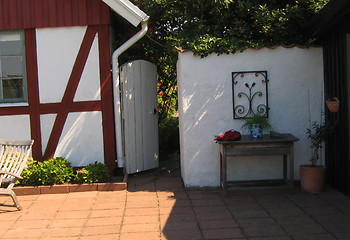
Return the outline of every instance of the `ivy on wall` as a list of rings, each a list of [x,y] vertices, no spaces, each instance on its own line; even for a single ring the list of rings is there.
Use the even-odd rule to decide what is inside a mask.
[[[280,46],[309,46],[317,43],[317,39],[309,39],[304,37],[302,30],[305,25],[329,0],[130,0],[150,16],[149,29],[148,34],[124,54],[120,58],[122,63],[132,59],[144,59],[156,63],[158,70],[158,97],[160,117],[161,120],[177,111],[176,65],[177,57],[177,50],[188,50],[199,56],[204,57],[210,54],[229,54],[249,48],[256,48]],[[113,21],[118,28],[115,45],[119,46],[140,29],[134,28],[117,16]]]

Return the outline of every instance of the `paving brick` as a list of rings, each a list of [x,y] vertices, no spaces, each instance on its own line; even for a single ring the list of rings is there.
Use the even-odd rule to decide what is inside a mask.
[[[14,226],[15,221],[11,220],[9,221],[0,221],[0,230],[5,230],[9,229],[13,224]]]
[[[350,238],[350,233],[336,233],[335,235],[337,236],[339,240],[349,240]]]
[[[196,240],[203,239],[203,238],[199,230],[197,229],[192,229],[191,231],[185,230],[165,230],[162,232],[161,239],[168,240],[185,240],[183,239],[190,240]]]
[[[303,209],[306,213],[314,216],[319,215],[324,215],[337,214],[342,213],[339,210],[332,206],[324,206],[320,207],[313,207],[303,208]]]
[[[191,230],[197,228],[199,229],[196,221],[168,221],[161,225],[161,229],[164,231],[179,230]]]
[[[317,221],[321,223],[335,223],[350,222],[350,216],[343,213],[338,213],[340,214],[323,215],[319,215],[315,216],[312,217]]]
[[[86,219],[84,218],[73,218],[69,219],[56,219],[56,220],[51,222],[48,226],[48,228],[61,228],[78,227],[83,227],[86,222]]]
[[[154,232],[159,231],[159,223],[135,223],[133,224],[123,224],[121,229],[121,233],[126,233],[126,232],[130,233],[141,232]]]
[[[91,199],[87,199],[83,198],[85,199],[68,199],[60,206],[59,210],[62,211],[83,210],[89,210],[93,207],[94,203],[95,202]]]
[[[125,211],[125,216],[133,216],[150,215],[159,215],[159,211],[158,208],[127,208]]]
[[[81,240],[115,240],[119,239],[119,234],[105,234],[101,235],[88,235],[82,236],[78,239]],[[63,239],[58,239],[58,240],[62,240]],[[66,240],[66,238],[64,239],[65,240]],[[51,240],[51,238],[49,239]]]
[[[118,216],[116,217],[110,217],[92,218],[88,218],[85,226],[88,227],[93,226],[97,226],[114,225],[118,225],[122,224],[123,218],[122,216]]]
[[[191,202],[187,199],[174,199],[170,200],[162,201],[159,202],[159,206],[162,208],[167,208],[172,207],[170,208],[179,207],[191,207]]]
[[[84,236],[89,235],[102,235],[115,234],[119,234],[120,232],[120,226],[118,223],[117,225],[93,226],[86,227],[83,229],[81,234]]]
[[[43,238],[60,237],[79,237],[82,231],[82,227],[72,227],[70,228],[49,228],[44,231],[42,236]]]
[[[277,218],[284,217],[292,216],[296,216],[305,215],[305,213],[300,209],[296,207],[292,207],[288,208],[276,208],[268,210],[270,215]]]
[[[55,219],[64,219],[81,218],[87,218],[89,216],[90,212],[91,211],[85,210],[80,210],[82,211],[76,210],[72,211],[59,211],[55,217]]]
[[[201,229],[211,229],[228,228],[234,228],[238,227],[238,225],[235,220],[231,219],[227,219],[223,220],[210,220],[200,221],[199,224]]]
[[[262,209],[242,209],[238,211],[237,210],[233,211],[231,209],[231,211],[233,215],[236,219],[253,218],[266,218],[271,216],[264,210]]]
[[[277,222],[283,226],[295,225],[304,224],[315,224],[315,222],[310,216],[306,215],[301,215],[299,216],[290,216],[277,218]]]
[[[148,216],[125,216],[123,220],[123,224],[127,224],[144,223],[159,223],[159,216],[155,215],[150,215]]]
[[[20,219],[23,220],[38,220],[53,219],[56,217],[57,213],[57,211],[56,210],[48,209],[43,209],[37,210],[39,209],[35,209],[33,210],[29,210],[22,215]]]
[[[326,233],[326,231],[324,228],[317,224],[300,224],[298,225],[287,225],[283,226],[286,231],[290,234],[294,236],[294,235],[298,235],[315,234]]]
[[[123,208],[119,208],[117,209],[111,209],[99,210],[95,210],[91,211],[91,215],[90,216],[91,218],[102,217],[106,217],[119,216],[123,216],[124,212],[124,210]]]
[[[204,229],[203,231],[203,235],[205,239],[216,239],[239,238],[244,238],[244,236],[242,232],[239,228],[221,228],[219,229]]]
[[[90,199],[96,197],[97,194],[101,192],[93,191],[87,191],[85,192],[72,192],[67,195],[67,199],[85,199],[83,198]]]
[[[286,234],[283,230],[282,228],[277,225],[273,225],[275,226],[269,226],[255,227],[251,227],[243,228],[244,233],[249,237],[251,238],[254,237],[262,237],[281,236],[285,236]]]
[[[194,213],[192,208],[190,207],[182,207],[178,206],[176,207],[160,207],[159,211],[160,213],[160,215],[189,215],[194,216]]]
[[[150,201],[144,200],[146,201],[139,200],[141,201],[133,201],[131,202],[127,201],[126,206],[128,208],[156,208],[158,207],[158,203],[157,200]]]
[[[44,230],[42,229],[31,229],[29,232],[28,229],[21,228],[23,229],[11,229],[6,232],[2,237],[2,239],[9,239],[34,238],[40,238]]]
[[[340,223],[327,223],[321,224],[329,231],[335,233],[350,233],[350,222],[342,222]]]
[[[160,239],[160,233],[158,232],[140,232],[136,233],[121,233],[120,236],[119,240],[132,240],[132,239],[153,240]]]
[[[329,234],[309,234],[311,235],[295,236],[294,235],[293,240],[335,240],[336,238]],[[348,237],[347,239],[349,239]]]
[[[276,226],[276,222],[271,218],[253,218],[251,219],[239,219],[238,222],[239,226],[240,226],[244,228],[264,227],[265,226]]]
[[[249,240],[290,240],[292,239],[287,236],[279,236],[277,237],[267,237],[259,238],[261,237],[255,238],[249,238]]]
[[[191,202],[194,207],[213,206],[223,206],[224,204],[224,202],[220,199],[213,198],[211,199],[195,199],[191,200]]]
[[[52,220],[18,220],[20,221],[16,221],[11,227],[11,229],[44,229],[49,225]]]

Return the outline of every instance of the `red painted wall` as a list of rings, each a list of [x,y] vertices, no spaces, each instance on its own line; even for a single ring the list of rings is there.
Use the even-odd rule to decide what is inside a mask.
[[[0,30],[19,29],[41,28],[48,27],[77,26],[97,25],[110,23],[110,9],[103,1],[99,0],[0,0]]]

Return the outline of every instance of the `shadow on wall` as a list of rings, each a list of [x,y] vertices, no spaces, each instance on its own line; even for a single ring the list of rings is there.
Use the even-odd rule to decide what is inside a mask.
[[[186,186],[219,186],[219,147],[213,142],[214,136],[231,129],[241,131],[242,120],[233,119],[232,80],[231,72],[250,71],[267,71],[269,82],[268,88],[269,118],[272,126],[272,130],[283,133],[291,133],[301,140],[295,144],[295,166],[296,178],[299,172],[297,167],[299,163],[307,163],[310,153],[309,149],[310,145],[306,135],[310,115],[311,121],[319,121],[322,107],[322,49],[318,48],[303,49],[299,48],[287,48],[279,47],[274,49],[247,50],[241,53],[219,56],[211,55],[203,59],[195,56],[190,52],[180,53],[178,65],[178,71],[180,130],[180,137],[182,174]],[[278,163],[271,158],[271,163],[278,169]],[[257,173],[261,170],[267,166],[257,166]],[[308,109],[308,100],[310,104],[310,113]],[[257,165],[249,162],[243,163]],[[248,134],[244,130],[242,134]]]
[[[63,157],[70,161],[74,167],[85,166],[96,161],[100,162],[104,162],[103,150],[102,127],[101,112],[84,112],[82,113],[69,113],[59,142],[54,157]],[[47,127],[42,131],[43,135],[52,132],[50,130],[55,119],[55,115],[45,115],[42,119],[42,126]],[[49,137],[45,137],[47,141],[43,140],[43,146],[46,146]]]

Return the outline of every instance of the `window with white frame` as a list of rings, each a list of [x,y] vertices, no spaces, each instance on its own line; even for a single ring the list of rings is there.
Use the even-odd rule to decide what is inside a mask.
[[[4,103],[23,102],[27,101],[27,90],[25,64],[24,32],[22,31],[0,31],[0,103]]]

